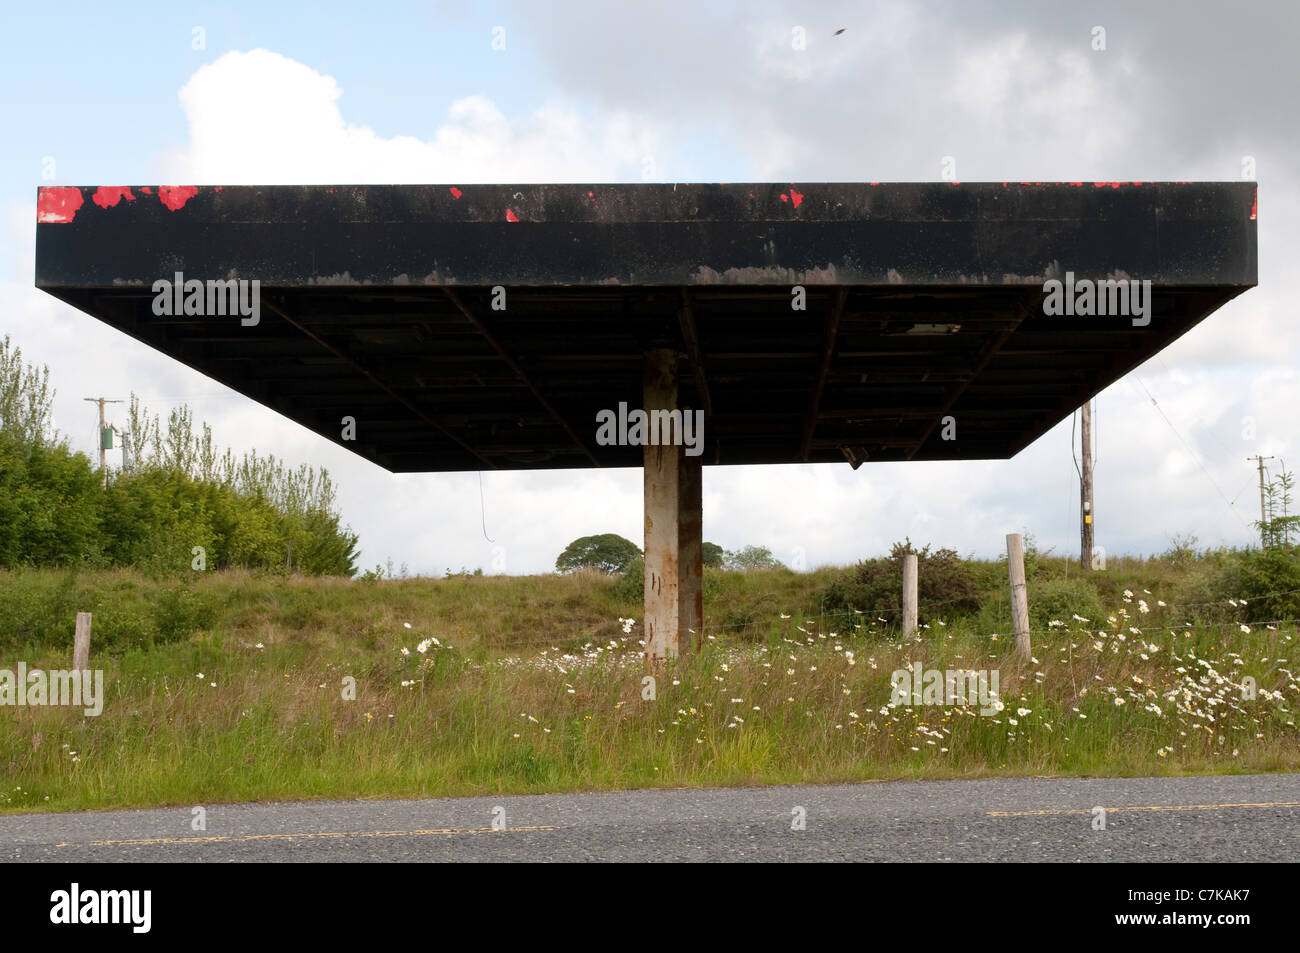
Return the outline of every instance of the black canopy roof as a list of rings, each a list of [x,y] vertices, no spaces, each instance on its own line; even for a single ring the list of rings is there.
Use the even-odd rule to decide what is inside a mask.
[[[1255,183],[1087,183],[430,185],[241,187],[53,187],[39,191],[36,286],[394,472],[641,465],[641,449],[596,445],[596,412],[641,404],[643,353],[661,346],[680,351],[681,405],[705,409],[706,463],[731,464],[1012,457],[1085,400],[1163,348],[1257,280]],[[1149,324],[1125,316],[1045,315],[1044,282],[1068,273],[1078,280],[1149,279],[1153,295]],[[185,278],[258,280],[261,319],[253,326],[237,316],[156,315],[154,282]],[[341,440],[345,415],[356,420],[356,441]],[[943,417],[954,417],[956,439],[944,439]]]

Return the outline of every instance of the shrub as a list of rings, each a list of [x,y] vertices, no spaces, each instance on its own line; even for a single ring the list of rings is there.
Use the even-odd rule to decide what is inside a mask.
[[[1252,549],[1236,553],[1234,571],[1226,577],[1236,589],[1233,593],[1221,592],[1217,594],[1226,602],[1227,598],[1247,599],[1246,616],[1252,622],[1300,619],[1300,546],[1278,546],[1264,550]]]
[[[1048,580],[1027,585],[1031,628],[1035,630],[1047,629],[1049,621],[1058,620],[1072,625],[1072,616],[1076,614],[1090,620],[1097,627],[1108,615],[1094,586],[1085,579],[1068,580]]]
[[[909,552],[918,556],[918,622],[972,612],[979,608],[978,586],[975,571],[952,549],[931,550],[929,544],[917,551],[908,540],[893,545],[890,557],[867,560],[859,563],[825,590],[824,607],[826,611],[858,611],[880,614],[892,613],[891,622],[897,621],[902,613],[902,557]]]
[[[611,584],[610,593],[618,599],[641,602],[644,598],[644,560],[642,556],[638,555],[627,562],[618,579]]]
[[[211,626],[217,618],[217,606],[215,600],[206,594],[193,591],[186,586],[174,586],[159,592],[155,605],[154,619],[159,640],[163,642],[177,641],[187,638],[196,630]]]

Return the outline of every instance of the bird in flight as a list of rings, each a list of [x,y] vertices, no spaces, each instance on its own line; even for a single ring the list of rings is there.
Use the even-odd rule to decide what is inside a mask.
[[[836,31],[833,35],[837,36],[844,33],[846,29],[847,28],[840,28],[840,29]]]

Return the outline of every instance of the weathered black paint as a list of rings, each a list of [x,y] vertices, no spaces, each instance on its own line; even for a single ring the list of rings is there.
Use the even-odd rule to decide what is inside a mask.
[[[91,187],[72,221],[37,225],[37,286],[338,442],[344,414],[357,418],[357,443],[342,443],[392,471],[424,471],[641,465],[641,449],[596,446],[596,411],[640,402],[641,354],[665,342],[699,358],[682,364],[682,402],[697,402],[696,379],[706,382],[714,413],[706,422],[706,464],[781,463],[800,460],[812,396],[825,372],[807,459],[842,462],[845,446],[865,449],[870,460],[1011,457],[1097,391],[1155,353],[1258,279],[1254,183],[946,184],[668,185],[483,185],[431,186],[204,187],[173,212],[150,193],[101,209]],[[1081,277],[1150,279],[1156,292],[1151,326],[1134,328],[1128,318],[1048,318],[1041,313],[1042,284],[1054,269]],[[241,327],[238,318],[154,317],[151,284],[180,270],[188,278],[258,278],[266,303],[258,327]],[[823,355],[829,316],[840,289],[848,289],[828,366]],[[935,419],[944,408],[957,419],[957,441],[944,441]],[[940,336],[912,334],[916,324],[960,324],[960,331]],[[791,312],[791,285],[807,286],[807,311]],[[494,285],[506,287],[508,311],[489,308]],[[471,313],[472,320],[442,291],[446,286]]]

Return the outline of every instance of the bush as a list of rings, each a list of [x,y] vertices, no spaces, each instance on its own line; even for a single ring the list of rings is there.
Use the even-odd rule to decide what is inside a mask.
[[[1072,617],[1076,614],[1090,620],[1096,628],[1108,615],[1093,584],[1085,579],[1068,580],[1049,580],[1029,584],[1027,595],[1029,605],[1031,628],[1035,630],[1047,629],[1049,621],[1058,620],[1072,625]]]
[[[900,621],[902,605],[902,556],[913,552],[918,558],[918,621],[924,623],[931,619],[975,612],[980,606],[976,573],[951,549],[931,550],[929,544],[917,551],[908,538],[904,543],[896,543],[892,548],[890,557],[867,560],[859,563],[824,591],[824,607],[826,611],[857,611],[887,615],[891,622]]]
[[[196,630],[211,626],[217,618],[217,606],[215,600],[206,594],[195,592],[185,586],[175,586],[159,592],[155,606],[154,617],[158,639],[163,642],[178,641],[187,638]]]
[[[640,602],[644,600],[644,559],[639,554],[628,562],[617,579],[611,584],[610,593],[619,599]]]
[[[1300,618],[1300,546],[1284,547],[1280,546],[1264,550],[1251,549],[1236,553],[1229,573],[1222,577],[1235,591],[1217,593],[1225,603],[1228,598],[1247,599],[1245,614],[1248,621],[1257,623]]]

